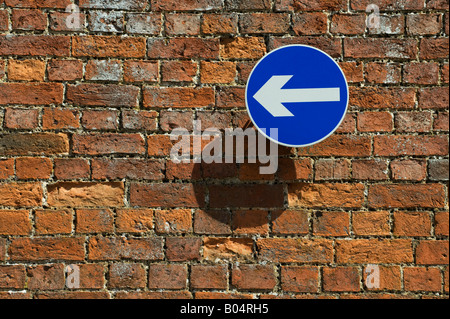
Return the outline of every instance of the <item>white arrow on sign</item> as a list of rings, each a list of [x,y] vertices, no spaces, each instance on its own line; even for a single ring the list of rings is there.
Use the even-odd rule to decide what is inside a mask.
[[[282,89],[293,76],[289,75],[290,76],[272,76],[266,83],[253,97],[270,113],[275,117],[290,117],[295,116],[281,103],[319,102],[340,102],[340,88],[326,88],[304,89]]]

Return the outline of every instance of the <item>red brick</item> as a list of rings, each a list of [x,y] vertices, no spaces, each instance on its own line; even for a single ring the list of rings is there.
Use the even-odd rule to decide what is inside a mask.
[[[31,221],[29,217],[29,212],[25,210],[0,210],[0,235],[31,235]]]
[[[356,62],[350,61],[348,62],[340,62],[339,64],[345,75],[348,82],[351,83],[356,83],[363,82],[364,78],[363,69],[363,63],[359,62]]]
[[[77,85],[69,85],[67,88],[67,102],[81,106],[94,106],[117,107],[136,107],[138,104],[138,97],[140,90],[138,87],[123,85],[88,84],[79,84]]]
[[[61,104],[63,97],[63,88],[62,84],[52,83],[37,83],[33,84],[29,83],[0,83],[0,105],[16,104],[29,105],[42,105]]]
[[[415,89],[411,88],[385,87],[350,87],[350,105],[352,105],[364,109],[411,109],[415,107],[416,96],[415,93]]]
[[[331,23],[330,32],[334,34],[355,35],[360,34],[364,34],[366,26],[366,16],[362,14],[336,14],[332,16]]]
[[[420,45],[419,50],[420,48],[420,59],[431,59],[448,58],[449,52],[448,54],[449,48],[449,37],[445,38],[425,38],[421,39]]]
[[[235,81],[236,75],[236,64],[233,62],[213,62],[201,61],[201,83],[212,84],[214,83],[219,84],[230,84]]]
[[[287,32],[289,28],[290,20],[288,14],[276,13],[249,13],[245,14],[241,14],[239,22],[240,32],[246,34],[265,34],[269,33],[276,34],[283,34]]]
[[[101,36],[74,36],[72,39],[72,55],[76,57],[95,57],[102,58],[100,57],[121,58],[144,58],[146,49],[145,44],[146,43],[145,38],[139,37]]]
[[[69,153],[69,142],[66,134],[50,134],[36,133],[34,134],[11,134],[0,136],[0,154],[7,155],[41,155],[64,154]]]
[[[205,211],[199,210],[195,212],[194,219],[194,232],[197,234],[222,235],[231,234],[231,213],[222,211]]]
[[[400,83],[402,74],[401,65],[394,63],[370,62],[365,65],[366,81],[370,83],[383,84],[389,84]]]
[[[380,159],[376,159],[370,160],[362,159],[360,160],[353,160],[352,165],[352,177],[359,180],[385,180],[389,178],[388,173],[388,165],[386,160]]]
[[[413,262],[413,249],[411,240],[403,239],[356,239],[354,240],[338,240],[336,243],[336,261],[338,264],[353,263],[409,263]]]
[[[369,207],[374,208],[418,208],[416,207],[430,208],[445,207],[445,191],[441,184],[400,184],[398,185],[373,185],[369,187],[369,194],[368,199]]]
[[[428,85],[437,84],[439,80],[439,76],[440,68],[438,63],[432,62],[425,63],[417,62],[407,64],[403,66],[403,72],[404,82],[410,84],[415,84]]]
[[[119,126],[119,112],[114,110],[83,110],[82,113],[81,123],[84,128],[88,130],[117,130]]]
[[[193,82],[195,77],[197,73],[197,63],[190,61],[164,61],[161,66],[162,82]]]
[[[41,183],[0,183],[0,206],[27,207],[40,206],[42,202],[43,195],[43,191]]]
[[[220,34],[233,34],[237,33],[238,25],[238,14],[234,13],[230,13],[228,14],[204,14],[202,24],[202,32],[205,34],[213,34],[211,35]]]
[[[3,55],[10,56],[8,55],[29,56],[58,56],[62,57],[69,56],[70,41],[70,37],[64,36],[38,35],[16,35],[10,36],[0,35],[0,56]]]
[[[166,245],[167,247],[166,252],[166,256],[169,261],[177,262],[178,261],[183,261],[200,260],[201,256],[200,250],[202,245],[202,238],[172,237],[168,237],[166,240]]]
[[[435,215],[435,234],[438,236],[449,236],[449,212],[437,212]]]
[[[170,264],[152,264],[149,268],[149,283],[148,287],[151,289],[186,289],[187,278],[188,274],[186,265]]]
[[[188,299],[192,299],[192,295],[190,292],[186,291],[140,291],[138,292],[118,292],[116,295],[116,299],[144,299],[157,300],[161,300],[168,299],[166,300],[177,299],[181,299],[183,300]]]
[[[200,35],[201,16],[197,14],[179,13],[171,13],[166,15],[165,26],[165,30],[168,35]]]
[[[95,179],[106,179],[110,180],[127,178],[130,179],[137,179],[158,180],[163,178],[164,163],[160,161],[141,159],[92,159],[92,177]]]
[[[121,182],[97,183],[89,182],[58,182],[47,186],[47,190],[48,196],[47,200],[50,207],[99,207],[112,206],[119,207],[124,205],[124,184]]]
[[[6,108],[5,113],[5,127],[12,129],[27,129],[29,130],[37,128],[39,124],[39,110],[35,109],[24,109]]]
[[[11,81],[37,81],[41,82],[44,81],[46,65],[45,66],[45,61],[35,59],[17,60],[10,59],[8,63],[8,79]]]
[[[281,271],[281,286],[283,291],[288,292],[313,293],[317,293],[318,291],[319,271],[318,267],[292,266],[282,266]]]
[[[85,251],[84,246],[85,238],[73,237],[71,238],[19,238],[13,239],[10,245],[8,253],[9,255],[9,259],[15,261],[49,261],[56,260],[79,261],[84,260]]]
[[[21,265],[0,265],[0,287],[3,289],[21,289],[25,288],[26,280],[25,267]]]
[[[232,229],[235,234],[250,235],[258,234],[261,235],[267,235],[269,231],[268,211],[250,210],[247,211],[238,211],[234,212],[232,219]]]
[[[317,208],[321,207],[326,208],[336,207],[338,208],[342,207],[349,208],[358,208],[363,205],[364,197],[364,184],[318,184],[296,183],[288,185],[288,201],[290,206]]]
[[[64,288],[65,284],[64,265],[60,264],[54,264],[50,265],[40,265],[29,267],[27,269],[27,274],[29,278],[28,285],[27,289],[34,290],[60,290]]]
[[[283,180],[309,180],[313,177],[312,164],[312,159],[295,159],[279,158],[279,164],[278,177]]]
[[[343,9],[347,8],[347,2],[342,0],[329,0],[318,2],[306,2],[295,0],[279,0],[276,2],[275,9],[278,11],[323,11],[321,10],[328,11],[339,11]]]
[[[44,31],[47,26],[47,18],[45,13],[40,10],[25,10],[13,9],[11,17],[12,25],[13,30],[30,31]]]
[[[391,132],[393,129],[393,115],[389,112],[363,112],[358,114],[357,127],[359,132]]]
[[[85,70],[85,79],[88,81],[105,81],[116,82],[121,81],[122,77],[122,65],[121,61],[115,60],[89,60],[86,65]]]
[[[39,292],[35,294],[35,299],[53,299],[57,300],[59,299],[66,300],[81,299],[79,300],[88,299],[110,299],[109,293],[105,291],[65,291],[61,292],[56,290],[55,292],[44,292],[46,293]]]
[[[429,212],[394,212],[394,227],[393,231],[394,235],[399,236],[407,236],[411,237],[424,236],[431,236],[431,217]]]
[[[6,255],[6,239],[4,238],[0,238],[0,260],[1,262],[5,261]]]
[[[151,0],[152,8],[153,10],[158,11],[201,11],[218,10],[222,9],[223,5],[223,1],[219,0],[200,0],[196,1],[182,0],[181,1],[177,0]]]
[[[0,30],[5,31],[7,31],[9,28],[9,20],[8,11],[6,10],[0,10]]]
[[[34,158],[28,157],[30,158],[20,158],[16,159],[16,174],[17,178],[22,179],[49,179],[52,173],[53,165],[51,159],[47,158]]]
[[[266,46],[262,38],[258,37],[239,37],[231,39],[222,39],[220,46],[220,57],[226,59],[253,59],[260,58],[264,56],[266,52]]]
[[[448,139],[444,136],[414,136],[405,135],[401,136],[378,136],[374,137],[374,154],[378,156],[400,156],[404,155],[417,156],[422,156],[443,155],[448,154]]]
[[[129,260],[141,260],[145,261],[154,260],[163,260],[163,243],[161,238],[137,238],[115,237],[108,238],[106,237],[91,237],[88,244],[88,260],[107,261],[116,261],[124,259]]]
[[[396,114],[395,123],[396,130],[403,133],[406,132],[416,133],[423,132],[430,132],[432,127],[432,114],[429,112],[400,112]]]
[[[14,171],[14,159],[0,159],[0,179],[9,179],[9,178],[14,176],[15,172]]]
[[[163,88],[145,87],[143,93],[144,98],[143,102],[145,107],[174,108],[204,108],[213,106],[215,102],[214,89],[209,87],[201,88],[175,88],[173,87]]]
[[[176,141],[171,141],[171,140],[169,135],[150,135],[152,136],[148,136],[147,141],[148,149],[147,151],[149,156],[155,157],[156,156],[160,157],[161,156],[166,156],[170,155],[172,147],[175,145]]]
[[[218,88],[216,96],[216,106],[220,108],[245,108],[245,89],[238,87],[224,87],[222,88]]]
[[[419,90],[418,97],[419,102],[418,104],[419,108],[428,109],[448,109],[449,101],[449,90],[444,87],[433,87],[429,88],[422,88]]]
[[[350,161],[346,159],[321,159],[315,162],[315,180],[319,181],[320,180],[346,180],[350,179]]]
[[[101,264],[76,264],[80,269],[80,289],[103,289],[105,280],[104,275],[104,266]]]
[[[324,291],[339,292],[356,292],[360,291],[360,277],[358,268],[354,267],[339,267],[335,268],[325,267],[323,270],[323,287]]]
[[[50,130],[71,129],[75,129],[80,127],[79,120],[79,114],[78,110],[69,109],[63,108],[46,108],[43,110],[42,121],[42,126],[44,130]]]
[[[441,277],[440,270],[435,268],[429,268],[409,267],[403,269],[404,275],[404,286],[406,291],[424,291],[437,292],[441,290]]]
[[[6,5],[11,6],[9,7],[28,8],[49,8],[56,9],[54,8],[62,9],[66,8],[70,3],[70,0],[37,0],[39,1],[33,0],[5,0]]]
[[[76,232],[81,233],[110,233],[114,231],[114,219],[113,212],[108,209],[90,209],[88,210],[76,210]]]
[[[305,235],[309,233],[309,228],[308,213],[305,211],[300,211],[286,210],[284,211],[276,211],[272,212],[271,216],[272,222],[272,233],[280,235]]]
[[[155,231],[159,234],[180,234],[187,233],[192,231],[192,210],[184,209],[177,209],[173,210],[155,210]]]
[[[130,187],[130,202],[132,206],[159,207],[204,207],[204,188],[200,187],[198,188],[191,184],[180,184],[176,183],[170,184],[144,184],[132,183]]]
[[[320,143],[311,146],[298,149],[298,156],[335,156],[358,157],[363,157],[371,155],[371,141],[370,137],[360,136],[335,135],[328,138],[328,139]]]
[[[213,261],[217,262],[218,260],[233,261],[241,262],[253,260],[253,240],[249,238],[230,238],[211,237],[203,239],[203,256],[205,260]]]
[[[158,35],[161,31],[162,24],[161,19],[161,13],[128,13],[127,16],[127,20],[126,29],[127,33],[134,34],[154,35]]]
[[[348,213],[344,212],[316,212],[314,216],[313,223],[313,234],[320,236],[348,236],[350,233],[350,218]]]
[[[110,265],[108,287],[114,289],[129,289],[144,288],[146,285],[146,270],[142,264],[130,263],[115,263]]]
[[[67,180],[76,179],[85,179],[90,177],[90,165],[87,159],[74,158],[76,159],[54,159],[54,174],[57,179]]]
[[[149,61],[124,61],[124,80],[127,82],[148,82],[150,83],[159,81],[159,65],[157,62]]]
[[[258,253],[258,260],[265,261],[287,263],[330,263],[333,257],[332,241],[325,239],[314,239],[278,238],[263,238],[257,240],[256,244]]]
[[[83,32],[86,25],[86,15],[80,11],[79,15],[79,26],[75,24],[69,24],[69,27],[66,23],[70,17],[72,13],[68,12],[51,12],[49,16],[49,26],[50,30],[58,32]]]
[[[219,43],[217,39],[189,38],[172,38],[168,40],[159,38],[152,38],[148,40],[148,57],[158,59],[190,59],[194,58],[213,59],[217,59],[219,56]]]
[[[73,219],[72,212],[68,210],[37,210],[35,213],[35,224],[36,234],[41,235],[69,234],[72,232],[72,223]]]
[[[370,288],[367,287],[367,281],[369,272],[367,268],[363,269],[363,278],[365,285],[366,289],[373,291],[388,290],[397,290],[397,291],[401,290],[402,278],[401,271],[399,266],[379,266],[379,288],[376,287]]]
[[[283,188],[279,185],[264,185],[213,185],[209,187],[210,199],[210,206],[213,208],[236,207],[281,207],[283,204]]]
[[[403,59],[415,59],[417,55],[417,50],[416,41],[412,39],[400,39],[378,38],[346,38],[344,41],[344,47],[345,57],[350,58],[380,58]]]
[[[433,126],[433,130],[438,131],[449,131],[449,113],[440,112],[435,115]]]
[[[226,265],[193,265],[191,268],[191,272],[190,279],[192,288],[197,289],[227,289],[228,282],[227,277],[228,270]]]
[[[416,263],[420,265],[448,265],[449,261],[449,241],[441,241],[426,240],[420,241],[416,249]]]
[[[427,13],[429,14],[410,14],[406,16],[406,22],[407,30],[408,34],[413,35],[434,35],[440,33],[442,29],[443,23],[443,16],[440,14],[433,14]]]
[[[352,230],[355,235],[360,236],[386,236],[390,234],[390,216],[389,212],[385,211],[371,211],[369,212],[354,212],[352,215]]]
[[[119,154],[145,154],[145,143],[142,136],[139,134],[112,134],[90,135],[79,135],[77,134],[73,136],[73,151],[75,154],[92,155]]]
[[[143,233],[148,232],[153,229],[153,217],[154,213],[153,210],[145,209],[118,209],[116,219],[116,232],[133,233]]]
[[[272,290],[276,285],[276,281],[275,270],[273,266],[267,265],[245,265],[241,264],[241,265],[233,267],[232,274],[232,285],[239,290],[250,290],[254,289],[259,290]]]
[[[427,172],[426,161],[424,160],[395,160],[391,162],[392,179],[397,180],[409,180],[418,181],[426,179]]]
[[[393,11],[402,10],[419,10],[424,9],[424,3],[419,0],[414,0],[406,2],[401,2],[389,0],[379,0],[375,1],[371,0],[357,0],[352,2],[351,8],[355,10],[365,10],[368,5],[373,3],[377,5],[382,10],[390,11],[395,10]]]
[[[57,60],[53,59],[48,61],[47,69],[49,81],[72,81],[81,80],[83,76],[83,64],[81,60]]]
[[[341,39],[335,38],[324,37],[310,36],[300,36],[296,37],[282,38],[273,37],[270,41],[270,46],[269,44],[270,51],[280,47],[288,45],[299,44],[307,45],[315,47],[325,52],[334,58],[341,57],[342,53],[342,44]]]

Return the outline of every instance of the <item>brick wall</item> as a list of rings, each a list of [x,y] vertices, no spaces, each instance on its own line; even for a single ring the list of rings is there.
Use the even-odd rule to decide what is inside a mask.
[[[77,28],[67,28],[65,8],[72,0],[0,0],[0,298],[398,298],[448,298],[449,226],[448,200],[449,6],[446,0],[335,0],[313,1],[287,0],[79,0],[81,25]],[[280,168],[275,175],[259,175],[257,164],[175,164],[168,158],[173,143],[168,134],[178,126],[192,130],[193,120],[202,120],[204,127],[233,128],[243,126],[247,119],[243,94],[249,73],[257,60],[276,47],[298,43],[312,45],[327,52],[340,63],[350,84],[350,111],[337,133],[321,144],[302,149],[280,148]],[[366,29],[366,7],[374,2],[381,10],[379,29]],[[80,288],[65,287],[66,265],[80,266]],[[380,267],[380,289],[365,285],[366,269],[371,263]]]

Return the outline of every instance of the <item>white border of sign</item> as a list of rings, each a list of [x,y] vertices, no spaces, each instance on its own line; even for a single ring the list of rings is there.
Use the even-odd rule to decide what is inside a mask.
[[[324,141],[332,135],[339,128],[348,112],[349,104],[349,88],[347,79],[342,69],[335,59],[333,58],[327,53],[319,49],[312,46],[301,44],[294,44],[290,45],[287,45],[276,49],[270,52],[260,59],[256,64],[252,70],[248,79],[245,91],[245,100],[247,112],[252,122],[261,134],[273,142],[280,145],[288,147],[306,147],[314,145]],[[313,143],[301,145],[291,145],[279,142],[275,140],[270,137],[264,132],[259,128],[253,119],[249,109],[248,102],[248,84],[252,76],[254,71],[263,60],[273,53],[279,50],[284,49],[289,47],[306,47],[311,48],[320,52],[324,54],[330,58],[336,65],[341,72],[344,78],[346,84],[347,92],[347,101],[346,110],[338,125],[326,136],[320,140]],[[271,128],[266,128],[267,130]]]

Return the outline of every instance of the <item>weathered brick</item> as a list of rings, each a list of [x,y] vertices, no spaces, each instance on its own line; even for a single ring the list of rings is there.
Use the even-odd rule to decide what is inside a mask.
[[[201,234],[222,235],[231,234],[231,213],[222,211],[207,211],[199,210],[195,212],[194,219],[194,232],[197,234]]]
[[[389,212],[385,211],[372,211],[370,212],[356,212],[352,213],[352,229],[354,234],[358,236],[385,236],[390,234],[390,216]]]
[[[90,60],[86,65],[85,75],[85,79],[89,81],[106,81],[117,82],[121,80],[122,76],[122,63],[117,60]]]
[[[155,229],[157,233],[162,234],[181,234],[190,232],[192,229],[192,211],[187,209],[177,209],[173,210],[155,210]]]
[[[0,184],[0,206],[27,207],[40,206],[42,202],[43,195],[43,191],[41,183],[30,182],[28,183],[4,183]]]
[[[95,179],[106,179],[110,180],[127,178],[130,179],[135,179],[158,180],[163,178],[164,163],[160,161],[140,159],[92,159],[92,177]]]
[[[59,57],[69,56],[70,41],[70,37],[64,36],[38,35],[16,35],[10,36],[0,35],[0,56],[4,55],[9,56],[9,55],[30,56],[61,56]]]
[[[80,127],[79,118],[79,114],[78,110],[62,108],[46,108],[43,110],[42,121],[42,128],[45,130],[75,129]]]
[[[154,213],[153,210],[145,209],[118,209],[116,219],[116,232],[135,233],[144,233],[150,231],[153,227],[153,217]]]
[[[200,260],[201,256],[200,250],[202,246],[202,238],[172,237],[166,238],[166,245],[167,247],[166,252],[166,256],[168,260],[173,262],[182,261]]]
[[[287,263],[324,263],[331,262],[333,256],[332,247],[332,241],[325,239],[318,239],[312,240],[289,238],[264,238],[256,240],[256,244],[258,251],[258,260],[265,261]]]
[[[225,59],[251,59],[260,58],[264,56],[266,52],[266,47],[264,43],[263,38],[257,37],[238,37],[231,39],[222,39],[220,46],[220,56]]]
[[[122,107],[136,107],[138,104],[138,98],[140,90],[138,87],[126,85],[115,85],[93,84],[79,84],[75,85],[69,85],[67,88],[67,102],[71,103],[75,105],[86,106]]]
[[[163,260],[163,253],[162,238],[137,238],[115,237],[108,238],[104,237],[93,237],[89,240],[88,247],[89,254],[87,258],[90,260],[107,261],[111,260],[115,261],[124,259],[131,260]]]
[[[124,205],[124,186],[122,182],[101,183],[85,182],[58,182],[47,186],[48,197],[47,201],[49,206],[54,207],[93,207],[112,206],[119,207]]]
[[[429,172],[429,178],[434,181],[439,180],[448,181],[449,179],[449,160],[447,159],[430,159],[428,168]]]
[[[189,38],[172,38],[168,40],[160,38],[152,38],[148,40],[148,57],[151,58],[172,59],[176,58],[183,59],[201,58],[208,59],[217,59],[219,56],[219,43],[217,39]]]
[[[73,219],[72,212],[68,210],[36,210],[35,213],[35,227],[37,235],[45,235],[66,234],[70,234],[72,231],[72,223]]]
[[[352,35],[363,34],[365,31],[366,23],[366,19],[365,15],[359,14],[336,14],[332,16],[330,30],[331,33],[338,34]],[[326,27],[325,30],[326,32]]]
[[[212,83],[221,84],[231,84],[235,80],[236,76],[236,64],[233,62],[201,62],[201,83],[214,84]]]
[[[20,9],[13,9],[11,17],[12,26],[13,30],[28,31],[44,31],[47,26],[47,18],[45,13],[40,10],[32,9],[28,9],[24,10]]]
[[[317,208],[322,207],[326,208],[335,207],[357,208],[362,207],[364,199],[364,184],[317,184],[297,183],[295,184],[290,184],[288,190],[288,199],[290,207],[296,206],[299,207],[315,207]]]
[[[96,9],[102,9],[125,10],[129,11],[134,10],[139,11],[145,9],[148,1],[144,0],[117,0],[113,1],[101,0],[79,0],[79,4],[81,8]]]
[[[7,134],[0,137],[0,155],[41,155],[64,154],[69,152],[69,144],[67,135],[63,134],[52,134],[36,133],[34,134]]]
[[[397,131],[403,133],[409,132],[412,133],[426,132],[430,132],[432,127],[432,114],[429,112],[400,112],[396,114],[395,121],[395,126]]]
[[[373,185],[369,187],[368,203],[371,208],[413,208],[422,207],[424,208],[445,207],[445,191],[442,185],[438,184],[400,184],[396,185]]]
[[[144,98],[143,102],[145,107],[174,108],[201,108],[213,106],[215,102],[214,89],[209,87],[199,88],[183,88],[165,87],[161,88],[149,87],[145,87],[143,93]]]
[[[29,267],[27,269],[27,276],[29,277],[28,286],[29,290],[60,290],[64,288],[65,284],[64,265],[60,264],[53,264],[51,265],[40,265]]]
[[[448,240],[446,241],[439,241],[426,240],[420,241],[416,249],[416,263],[423,265],[448,265],[449,261],[449,244]]]
[[[191,286],[195,289],[226,289],[228,284],[227,276],[228,270],[226,266],[220,265],[192,265],[191,270],[190,278]]]
[[[44,81],[46,65],[45,67],[45,61],[34,59],[20,60],[16,60],[10,59],[8,63],[8,79],[11,81],[37,81],[41,82]]]
[[[117,130],[119,126],[119,111],[115,110],[83,110],[82,112],[81,123],[84,128],[88,130]]]
[[[206,260],[215,261],[219,260],[232,261],[248,261],[253,259],[253,240],[248,238],[228,238],[214,237],[210,237],[203,240],[203,256]]]
[[[309,233],[309,219],[308,212],[304,211],[284,210],[286,211],[276,211],[272,212],[271,216],[272,222],[272,233],[282,235],[305,235]]]
[[[58,260],[79,261],[84,260],[85,249],[84,248],[84,238],[74,237],[69,238],[15,238],[10,245],[8,253],[11,260],[16,261],[49,261]]]
[[[109,233],[113,232],[114,228],[114,219],[113,212],[108,209],[76,209],[76,232],[81,233]]]
[[[77,134],[73,136],[73,152],[76,154],[90,155],[113,154],[145,154],[145,143],[142,136],[139,134],[112,134],[90,135],[79,135]]]
[[[218,10],[223,8],[223,0],[200,0],[196,1],[186,0],[151,0],[152,9],[156,11],[203,11]]]
[[[431,217],[429,212],[394,212],[394,227],[393,231],[395,235],[400,236],[408,236],[412,237],[417,236],[430,236],[431,232]]]
[[[394,129],[393,116],[390,112],[385,112],[362,112],[357,115],[357,127],[358,131],[363,132],[390,132]]]
[[[54,83],[0,83],[0,105],[16,104],[31,105],[42,105],[61,104],[63,97],[63,88],[62,84]]]
[[[22,179],[49,179],[52,173],[53,165],[51,159],[47,158],[41,158],[24,157],[16,159],[16,174],[17,178]]]
[[[159,78],[159,64],[152,61],[124,61],[124,80],[127,82],[157,82]]]
[[[53,59],[48,62],[47,66],[48,78],[51,81],[72,81],[81,80],[83,75],[83,65],[82,61],[78,60],[59,60]]]
[[[313,223],[313,235],[324,236],[328,237],[331,236],[348,236],[350,233],[350,217],[348,213],[344,212],[316,212],[314,216]]]
[[[319,271],[318,267],[298,266],[282,266],[281,271],[281,286],[283,290],[287,292],[314,293],[318,292],[319,278]]]
[[[261,290],[272,290],[276,285],[276,281],[275,270],[273,266],[269,265],[241,265],[233,267],[232,272],[232,285],[239,290],[250,290],[254,289]]]
[[[324,10],[328,11],[339,11],[342,9],[347,8],[347,2],[342,0],[329,0],[318,2],[314,2],[294,0],[277,0],[275,3],[275,9],[278,11],[320,11]]]
[[[235,13],[231,13],[229,14],[204,14],[203,17],[202,25],[201,29],[204,34],[233,34],[237,33],[238,25],[238,15]]]
[[[311,146],[298,149],[298,156],[337,156],[360,157],[370,156],[371,152],[371,139],[365,136],[345,135],[336,135],[328,137],[328,139],[320,143]]]
[[[288,31],[290,22],[289,15],[281,13],[248,13],[240,16],[239,24],[240,32],[246,34],[265,34],[269,33],[278,34],[276,33],[283,34]]]
[[[124,16],[123,12],[113,11],[100,11],[92,10],[89,15],[88,22],[88,30],[95,32],[110,32],[119,33],[123,32],[124,28]]]
[[[397,180],[411,180],[418,181],[426,179],[427,168],[426,167],[426,160],[395,160],[391,162],[392,179]]]
[[[151,289],[185,289],[187,280],[188,273],[186,265],[170,264],[152,264],[149,268],[149,282],[148,287]]]
[[[100,36],[74,36],[72,39],[72,55],[76,57],[108,57],[115,58],[121,57],[130,58],[144,58],[146,49],[145,46],[145,38],[137,37]]]
[[[415,89],[411,88],[385,87],[350,87],[350,100],[349,104],[363,109],[411,109],[415,107],[416,96],[415,93]]]
[[[195,77],[197,73],[197,63],[190,61],[164,61],[161,66],[162,82],[193,82]]]
[[[281,207],[283,204],[283,188],[279,185],[213,185],[209,187],[210,199],[210,206],[214,208],[235,207]]]
[[[433,35],[437,34],[441,31],[443,24],[443,16],[440,14],[410,14],[406,16],[406,25],[408,34],[415,35]]]
[[[146,285],[146,270],[142,264],[132,263],[115,263],[110,265],[109,272],[108,288],[125,289],[129,289],[144,288]]]
[[[132,183],[130,187],[130,203],[134,206],[157,207],[204,207],[204,187],[196,187],[192,184],[180,184],[176,183],[170,184],[144,184]]]
[[[360,58],[364,59],[373,58],[406,59],[413,59],[417,57],[417,50],[416,41],[412,39],[400,39],[378,38],[344,38],[344,47],[345,57],[352,58]]]
[[[39,124],[39,110],[35,109],[26,109],[6,108],[5,113],[5,127],[12,129],[29,129],[29,130],[37,128]]]
[[[401,80],[401,71],[402,73],[401,65],[396,63],[369,62],[365,65],[366,77],[366,81],[370,83],[385,84],[390,84],[399,83]]]
[[[26,281],[26,277],[25,268],[23,265],[0,265],[0,287],[3,289],[21,289],[25,288]]]
[[[23,210],[0,210],[0,235],[31,235],[31,221],[29,217],[29,211]]]
[[[54,174],[57,179],[67,180],[76,179],[85,179],[90,177],[90,165],[87,159],[75,158],[77,159],[54,159]]]
[[[388,136],[378,136],[374,137],[374,154],[377,156],[400,156],[404,155],[417,156],[422,156],[443,155],[448,154],[448,140],[446,136],[425,136],[392,135]]]
[[[13,159],[0,159],[0,179],[9,179],[9,178],[14,176],[15,172],[14,171],[14,164],[15,160]]]
[[[404,275],[404,286],[406,291],[434,291],[436,292],[441,290],[441,275],[439,269],[433,268],[408,267],[403,269]]]
[[[166,14],[165,26],[165,30],[168,35],[199,35],[200,33],[201,20],[201,16],[197,14],[176,13]]]
[[[338,267],[334,268],[328,267],[323,268],[323,287],[325,291],[338,292],[356,292],[360,291],[360,277],[358,268],[354,267]]]

